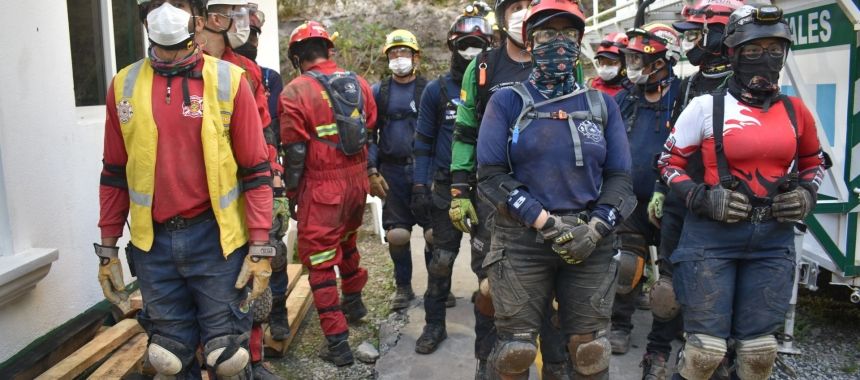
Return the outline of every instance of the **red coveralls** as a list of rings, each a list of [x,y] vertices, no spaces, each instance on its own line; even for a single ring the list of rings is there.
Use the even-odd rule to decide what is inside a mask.
[[[342,280],[342,290],[345,295],[360,293],[367,281],[367,270],[359,266],[360,256],[356,246],[356,233],[362,222],[364,207],[369,187],[367,176],[367,150],[352,156],[346,156],[340,150],[318,140],[317,128],[335,124],[335,117],[327,99],[323,97],[324,89],[316,80],[308,76],[298,76],[285,87],[280,98],[280,118],[282,143],[286,145],[304,141],[307,145],[304,171],[296,194],[290,195],[297,198],[298,242],[298,252],[303,264],[309,269],[309,279],[323,332],[327,336],[337,335],[348,331],[347,322],[340,308],[334,266],[338,265]],[[364,79],[359,77],[364,104],[367,129],[374,128],[377,117],[376,107],[371,88]],[[314,66],[309,69],[328,75],[342,70],[332,61],[325,61]],[[322,138],[336,143],[338,139],[337,133]]]

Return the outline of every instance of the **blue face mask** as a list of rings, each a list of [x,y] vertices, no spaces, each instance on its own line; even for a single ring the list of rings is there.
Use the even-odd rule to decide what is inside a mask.
[[[541,94],[548,98],[551,98],[571,93],[576,89],[575,65],[580,53],[580,46],[575,42],[561,38],[534,47],[531,52],[533,65],[532,71],[529,77],[529,82],[537,88]]]

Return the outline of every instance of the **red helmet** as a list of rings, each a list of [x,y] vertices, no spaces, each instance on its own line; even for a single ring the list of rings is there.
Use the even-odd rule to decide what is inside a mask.
[[[710,24],[718,24],[727,25],[732,12],[745,4],[742,0],[697,0],[691,5],[685,5],[682,9],[681,15],[684,17],[684,21],[673,23],[673,27],[680,31],[702,29],[703,25]]]
[[[621,49],[624,52],[642,53],[648,55],[663,53],[667,59],[673,59],[676,63],[680,57],[680,52],[678,32],[667,25],[660,23],[651,23],[638,28],[631,29],[627,31],[628,43],[626,47]]]
[[[615,60],[619,60],[621,55],[619,48],[623,48],[626,47],[629,41],[626,34],[613,32],[606,35],[601,42],[596,53],[596,56],[603,56]]]
[[[307,21],[300,25],[293,30],[290,35],[289,45],[289,49],[292,49],[295,44],[313,38],[320,38],[326,41],[330,49],[334,47],[334,44],[324,26],[315,21]]]
[[[551,19],[557,16],[567,17],[573,21],[575,27],[580,30],[580,41],[585,27],[585,17],[582,12],[578,2],[574,0],[533,0],[528,9],[523,22],[523,41],[528,41],[528,36],[533,29],[546,23]]]

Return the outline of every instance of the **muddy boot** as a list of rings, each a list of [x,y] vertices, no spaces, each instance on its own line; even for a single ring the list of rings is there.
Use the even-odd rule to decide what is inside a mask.
[[[252,364],[253,379],[258,380],[283,380],[283,378],[277,375],[272,372],[265,366],[264,366],[262,361]]]
[[[661,354],[655,353],[646,353],[640,365],[643,370],[643,380],[668,380],[670,375],[666,357]]]
[[[344,294],[342,303],[341,304],[341,309],[349,324],[357,322],[367,315],[367,310],[362,300],[361,293],[356,293],[352,294]]]
[[[405,309],[409,306],[411,301],[416,297],[410,285],[405,286],[398,286],[394,295],[391,302],[391,309],[392,311]]]
[[[609,340],[611,345],[611,349],[613,354],[625,354],[629,350],[630,344],[630,333],[625,331],[619,330],[612,330],[609,335]]]
[[[326,338],[327,342],[323,344],[318,354],[321,359],[337,366],[345,366],[353,364],[354,358],[347,339],[349,333],[345,333],[334,336],[327,336]]]
[[[567,361],[563,362],[557,363],[552,363],[544,362],[543,364],[541,378],[543,380],[568,380],[572,379],[572,370]]]
[[[456,306],[456,299],[454,295],[450,292],[449,293],[445,303],[446,308],[452,308]]]
[[[441,342],[447,338],[447,335],[445,326],[437,324],[428,324],[424,327],[423,332],[417,341],[415,351],[420,354],[429,354],[434,352],[438,347]]]
[[[269,315],[269,323],[271,338],[277,341],[282,341],[287,339],[291,335],[291,330],[287,319],[286,300],[286,296],[281,296],[277,297],[274,297],[271,311]]]

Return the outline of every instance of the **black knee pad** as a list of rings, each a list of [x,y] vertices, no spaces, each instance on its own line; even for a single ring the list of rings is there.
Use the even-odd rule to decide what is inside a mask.
[[[457,255],[457,252],[441,249],[435,249],[427,271],[435,276],[444,277],[451,276],[453,265]]]

